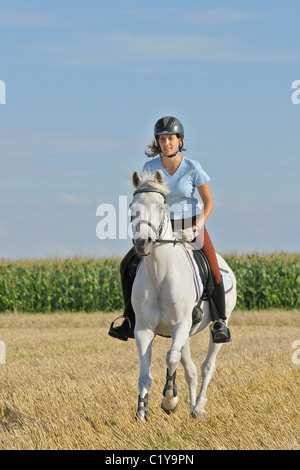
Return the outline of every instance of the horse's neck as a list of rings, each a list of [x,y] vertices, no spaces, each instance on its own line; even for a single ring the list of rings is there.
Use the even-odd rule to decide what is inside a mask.
[[[153,247],[150,255],[145,258],[145,264],[146,270],[148,274],[148,279],[156,286],[158,285],[173,271],[172,267],[173,263],[172,254],[169,249],[171,248],[170,245],[157,245]]]
[[[166,223],[166,229],[163,228],[162,240],[169,240],[173,239],[173,231],[171,222],[169,216],[167,216]]]

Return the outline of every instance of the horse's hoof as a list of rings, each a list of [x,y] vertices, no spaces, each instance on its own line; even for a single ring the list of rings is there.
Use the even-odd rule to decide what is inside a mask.
[[[172,409],[168,409],[164,407],[163,403],[161,403],[161,407],[164,412],[169,415],[173,414],[177,411],[178,405],[174,406],[176,407]]]
[[[137,412],[135,417],[135,421],[142,422],[148,422],[149,417],[148,413],[146,413],[142,411],[143,412]]]
[[[167,399],[167,397],[166,397],[162,400],[161,407],[167,414],[175,413],[178,407],[178,398],[177,396],[175,397],[170,398],[172,399]]]
[[[147,393],[144,398],[138,397],[138,407],[135,418],[136,421],[141,421],[143,422],[148,421],[149,416],[148,407],[148,400],[149,398],[148,393]]]
[[[192,410],[190,415],[191,417],[192,418],[199,421],[205,421],[205,411],[197,412],[194,410]]]

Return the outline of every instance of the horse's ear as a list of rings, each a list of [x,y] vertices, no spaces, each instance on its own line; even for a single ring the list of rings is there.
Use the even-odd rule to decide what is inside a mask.
[[[139,174],[135,171],[132,176],[132,182],[135,188],[136,186],[136,189],[139,185],[141,181]]]
[[[156,170],[155,173],[154,180],[156,183],[163,184],[163,178],[161,172],[158,170]]]

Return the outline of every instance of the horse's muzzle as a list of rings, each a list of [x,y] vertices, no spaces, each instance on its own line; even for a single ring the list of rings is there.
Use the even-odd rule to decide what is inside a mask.
[[[133,241],[136,251],[139,256],[148,256],[150,253],[152,244],[152,240],[151,238],[145,239],[138,238]]]

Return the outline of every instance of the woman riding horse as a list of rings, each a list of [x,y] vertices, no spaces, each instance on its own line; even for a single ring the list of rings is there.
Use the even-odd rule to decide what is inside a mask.
[[[149,150],[144,153],[153,160],[145,163],[143,170],[152,173],[159,169],[170,192],[166,197],[166,201],[170,208],[171,221],[174,229],[192,230],[194,245],[203,252],[209,263],[214,284],[214,289],[211,295],[216,308],[214,314],[212,330],[213,341],[218,343],[231,341],[230,333],[225,323],[226,318],[225,309],[225,294],[223,282],[214,248],[206,228],[205,224],[213,209],[213,200],[208,183],[210,179],[199,163],[184,156],[180,152],[186,151],[183,146],[184,130],[182,123],[175,117],[166,116],[158,120],[154,128],[154,134],[155,138],[148,147]],[[127,342],[128,337],[134,338],[135,315],[131,303],[131,292],[136,270],[139,263],[139,258],[133,247],[122,260],[120,270],[123,296],[125,307],[123,315],[124,319],[123,323],[116,328],[112,322],[108,335]],[[203,204],[203,211],[201,212],[195,192],[196,187]]]

